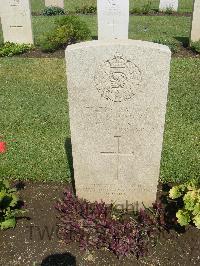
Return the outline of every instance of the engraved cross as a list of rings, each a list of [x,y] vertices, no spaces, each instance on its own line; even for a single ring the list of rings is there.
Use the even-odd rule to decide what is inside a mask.
[[[120,140],[121,136],[115,136],[113,137],[117,139],[117,151],[115,152],[102,152],[100,153],[108,156],[116,156],[117,158],[117,170],[116,177],[117,175],[117,180],[119,180],[119,165],[120,157],[123,156],[131,156],[135,153],[134,152],[130,153],[125,153],[125,154],[120,152]]]

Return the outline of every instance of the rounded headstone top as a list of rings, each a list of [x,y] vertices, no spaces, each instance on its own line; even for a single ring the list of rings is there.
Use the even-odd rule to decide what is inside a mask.
[[[89,41],[73,44],[68,46],[67,45],[66,52],[77,49],[81,49],[89,47],[97,47],[101,46],[104,47],[127,46],[135,46],[136,48],[147,49],[160,50],[158,51],[166,53],[170,55],[171,53],[171,52],[168,46],[156,43],[145,41],[137,40],[133,40],[127,39],[129,40],[99,40]]]

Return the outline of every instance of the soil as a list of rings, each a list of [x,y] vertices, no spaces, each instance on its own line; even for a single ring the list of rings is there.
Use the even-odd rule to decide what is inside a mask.
[[[190,17],[192,16],[192,12],[174,12],[170,14],[169,14],[165,12],[160,12],[156,10],[154,11],[153,11],[149,13],[145,14],[141,13],[130,13],[130,16],[174,16],[179,17],[183,16]],[[73,14],[78,15],[82,15],[93,16],[97,14],[95,13],[89,13],[87,14],[77,13],[72,12],[67,14],[71,15],[69,14],[75,15]],[[43,16],[41,12],[32,12],[32,16]]]
[[[30,58],[64,58],[65,56],[65,50],[63,49],[58,50],[52,53],[45,53],[43,52],[39,49],[35,49],[30,51],[29,51],[23,54],[22,54],[15,57]]]
[[[171,16],[182,17],[180,16],[191,17],[192,15],[192,13],[190,12],[182,12],[184,13],[180,12],[182,13],[178,12],[174,12],[170,14],[169,14],[165,12],[160,12],[154,11],[156,12],[152,12],[145,14],[134,13],[129,15],[134,16]]]
[[[190,58],[188,57],[195,58],[200,58],[200,54],[187,48],[181,47],[180,46],[180,50],[177,52],[173,54],[172,53],[172,57],[179,58]]]
[[[196,265],[200,265],[200,231],[192,226],[187,227],[185,231],[181,233],[172,229],[168,233],[164,231],[159,238],[156,245],[150,247],[149,252],[147,256],[138,260],[134,257],[125,258],[118,260],[115,255],[108,251],[100,250],[91,252],[87,251],[81,251],[76,244],[67,245],[60,240],[57,236],[57,217],[56,219],[57,212],[54,207],[57,200],[62,197],[64,188],[67,186],[63,184],[47,183],[36,183],[26,182],[28,183],[16,185],[20,190],[20,195],[25,203],[25,207],[28,211],[25,217],[18,220],[16,228],[4,231],[0,231],[0,265],[5,266],[45,266],[68,265],[75,266],[73,265],[88,266],[92,265],[107,266],[117,266],[128,265],[126,266],[149,265],[153,266],[160,265],[180,265],[185,266]]]
[[[64,58],[65,56],[65,50],[63,49],[61,49],[52,53],[45,53],[43,52],[39,49],[35,49],[20,55],[15,56],[17,57],[26,58]],[[181,47],[179,51],[176,53],[172,54],[172,57],[179,58],[186,58],[190,57],[195,58],[200,58],[200,54],[197,53],[187,48]]]

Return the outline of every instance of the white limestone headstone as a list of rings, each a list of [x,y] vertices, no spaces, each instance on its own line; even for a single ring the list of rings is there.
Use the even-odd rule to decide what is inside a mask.
[[[193,16],[192,20],[191,35],[191,41],[193,42],[200,41],[200,0],[196,0],[194,1]]]
[[[178,11],[178,7],[179,1],[177,0],[160,0],[159,10],[161,11],[165,11],[169,8],[173,10],[174,11]]]
[[[31,17],[30,5],[29,0],[0,0],[1,16],[1,20],[2,28],[3,32],[4,42],[11,42],[23,44],[33,44],[32,24]]]
[[[97,0],[98,23],[98,38],[99,40],[110,39],[128,39],[129,17],[129,0]]]
[[[148,207],[155,201],[159,176],[160,163],[162,147],[168,89],[171,53],[168,47],[158,44],[147,42],[131,40],[114,40],[112,41],[93,41],[68,46],[66,54],[71,133],[73,154],[74,172],[77,196],[92,201],[98,201],[102,200],[107,203],[127,204],[133,204],[141,206],[142,201]]]
[[[50,6],[54,6],[62,8],[64,8],[64,0],[45,0],[45,6],[48,6],[46,7]]]

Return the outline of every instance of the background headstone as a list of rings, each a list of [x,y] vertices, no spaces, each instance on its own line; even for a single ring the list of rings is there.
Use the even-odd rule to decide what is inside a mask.
[[[174,11],[178,11],[178,0],[160,0],[159,10],[162,11],[166,11],[167,8],[170,8]]]
[[[48,6],[46,7],[50,6],[54,6],[62,8],[64,8],[64,0],[45,0],[45,6]]]
[[[196,0],[194,1],[193,16],[192,20],[191,37],[191,41],[193,42],[200,41],[200,0]]]
[[[128,39],[129,16],[129,0],[97,0],[98,23],[98,38],[99,40],[110,39]]]
[[[4,42],[9,42],[20,43],[33,44],[32,25],[31,16],[30,5],[29,0],[0,0],[1,14],[1,20],[2,28],[3,32]]]
[[[147,42],[130,40],[124,41],[114,40],[109,42],[103,41],[92,41],[68,46],[66,54],[71,133],[76,191],[78,196],[93,201],[103,200],[108,203],[113,202],[120,204],[142,202],[148,207],[155,201],[159,174],[167,98],[171,53],[168,47],[161,45]]]

